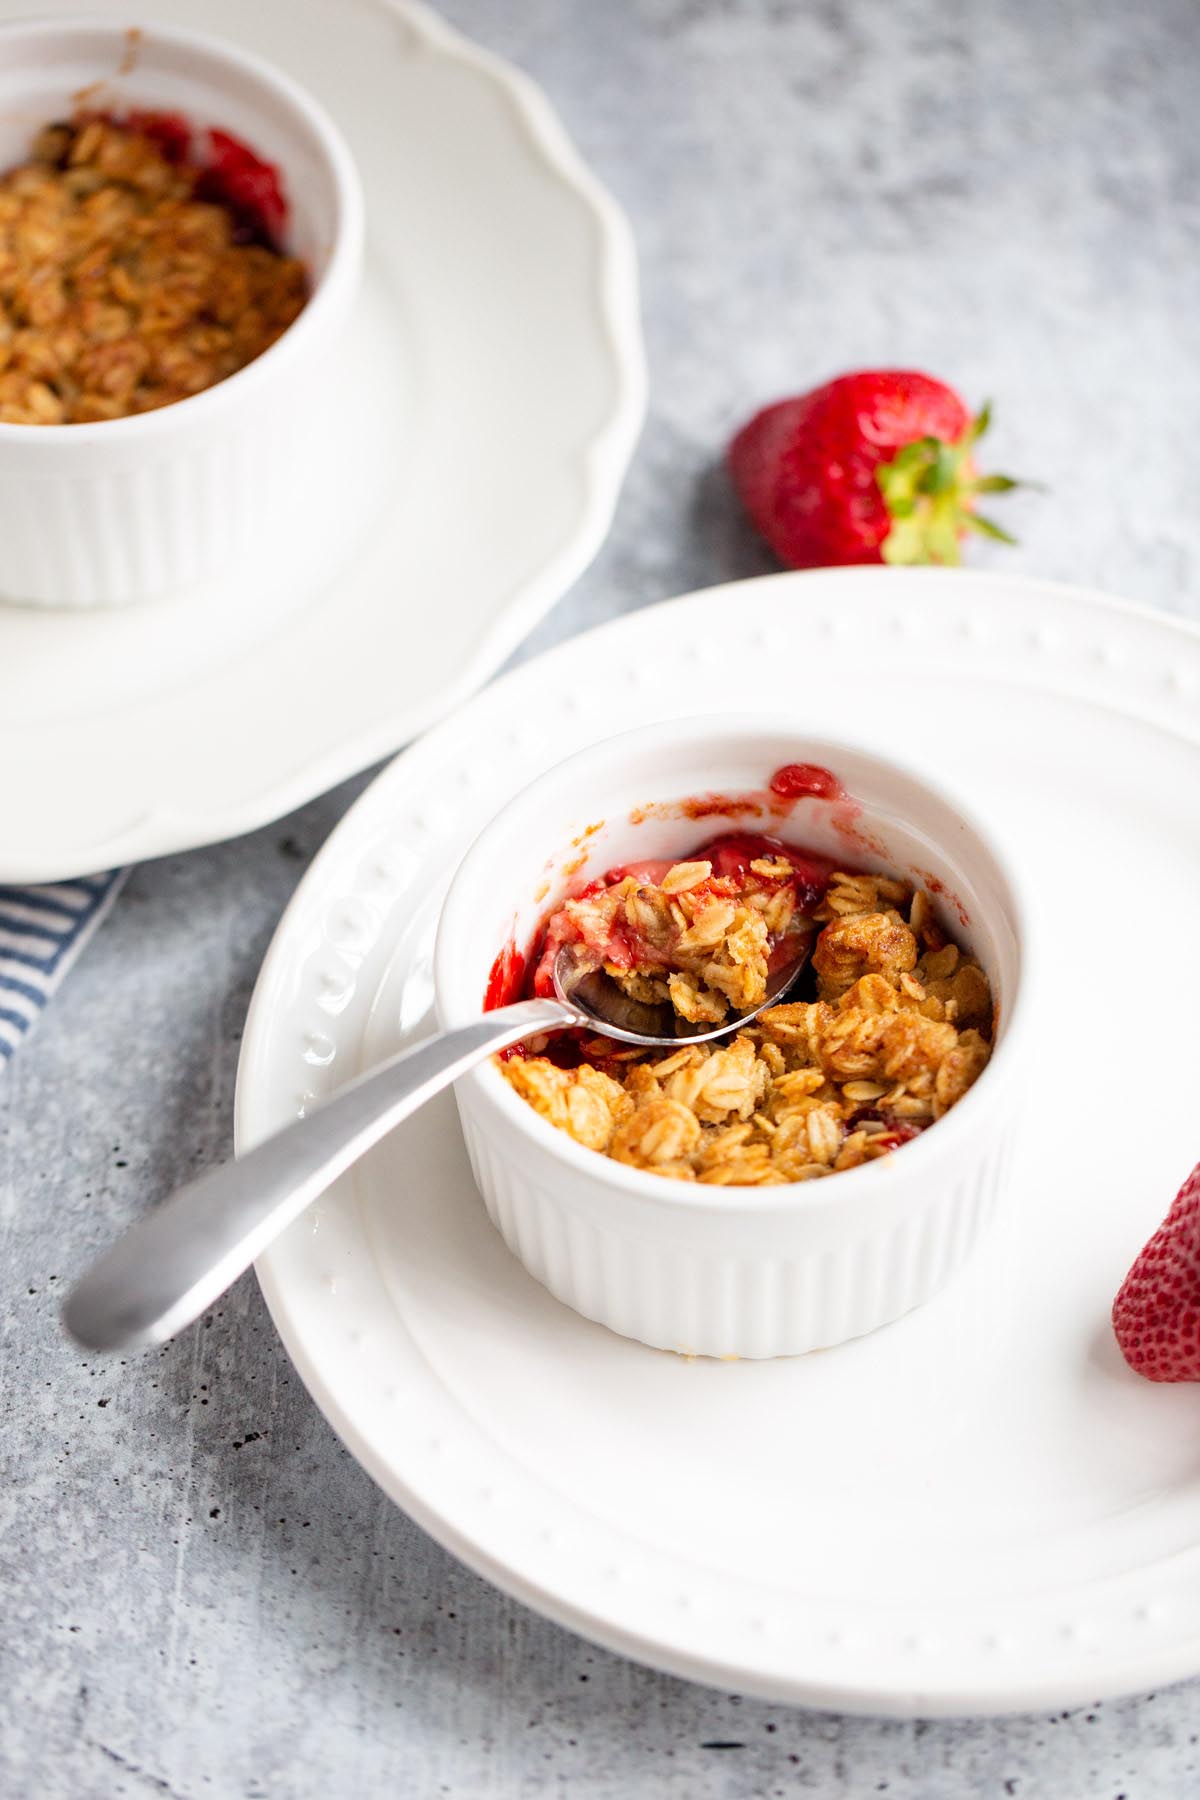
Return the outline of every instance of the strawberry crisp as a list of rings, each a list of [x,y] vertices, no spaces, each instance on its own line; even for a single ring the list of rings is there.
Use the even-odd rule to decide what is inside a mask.
[[[551,970],[560,945],[575,943],[635,1001],[670,1005],[681,1020],[709,1028],[762,1002],[775,960],[790,960],[798,933],[812,937],[812,961],[786,1003],[773,1006],[726,1040],[644,1051],[603,1037],[563,1034],[532,1041],[499,1062],[507,1081],[542,1116],[583,1145],[622,1163],[672,1178],[718,1185],[769,1185],[827,1176],[889,1154],[939,1118],[967,1092],[989,1060],[994,1002],[980,963],[945,934],[924,890],[888,875],[845,872],[827,859],[774,838],[719,837],[681,862],[631,864],[587,888],[549,917],[535,948],[531,989],[552,993]]]
[[[30,160],[0,176],[0,423],[65,424],[109,420],[148,411],[193,395],[236,372],[267,349],[303,310],[309,291],[305,267],[276,247],[286,210],[276,172],[226,132],[195,134],[205,147],[203,162],[191,160],[193,134],[185,120],[171,114],[131,114],[125,122],[94,115],[46,127],[36,136]]]

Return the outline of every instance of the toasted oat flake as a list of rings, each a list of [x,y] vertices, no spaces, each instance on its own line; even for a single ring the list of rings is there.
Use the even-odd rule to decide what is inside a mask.
[[[699,886],[712,876],[712,865],[709,861],[697,860],[675,864],[667,873],[661,883],[662,891],[672,895],[689,891]]]
[[[843,1085],[842,1092],[843,1098],[862,1104],[869,1104],[880,1098],[887,1091],[883,1084],[871,1081],[852,1081]]]

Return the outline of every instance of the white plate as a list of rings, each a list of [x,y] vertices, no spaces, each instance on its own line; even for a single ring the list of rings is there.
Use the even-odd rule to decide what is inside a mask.
[[[238,1142],[244,1146],[428,1025],[430,938],[447,877],[468,838],[514,786],[576,746],[650,717],[791,706],[801,730],[852,733],[952,779],[1035,873],[1046,959],[1032,1087],[1007,1214],[952,1286],[917,1314],[839,1350],[767,1364],[692,1362],[617,1338],[552,1301],[505,1251],[474,1192],[448,1097],[402,1129],[259,1262],[260,1278],[285,1345],[337,1431],[389,1494],[464,1560],[528,1603],[609,1646],[674,1671],[762,1696],[903,1715],[1060,1706],[1200,1672],[1200,1389],[1153,1387],[1125,1369],[1107,1324],[1119,1279],[1197,1157],[1200,832],[1200,632],[1066,587],[949,572],[863,570],[769,577],[652,608],[572,642],[507,676],[391,765],[344,820],[308,874],[269,952],[251,1010],[238,1088]]]
[[[368,282],[344,364],[349,413],[355,424],[336,493],[296,496],[296,535],[284,560],[241,582],[106,616],[46,613],[0,605],[0,766],[21,776],[0,785],[0,881],[51,880],[227,837],[280,814],[408,740],[481,684],[582,570],[600,544],[645,408],[633,245],[624,218],[580,163],[541,93],[524,77],[468,43],[420,7],[391,0],[203,0],[154,0],[157,23],[193,23],[263,52],[322,99],[343,127],[365,181],[368,228]],[[61,12],[60,0],[19,0],[22,16]],[[92,12],[131,17],[127,0],[93,0]]]

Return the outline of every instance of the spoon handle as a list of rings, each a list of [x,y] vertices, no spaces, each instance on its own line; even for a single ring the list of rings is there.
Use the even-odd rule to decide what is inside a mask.
[[[139,1343],[162,1343],[199,1316],[314,1199],[395,1126],[477,1062],[528,1035],[584,1022],[580,1014],[556,1000],[522,1001],[421,1042],[384,1063],[234,1161],[217,1168],[179,1190],[130,1229],[88,1269],[69,1294],[63,1308],[64,1323],[75,1338],[90,1350],[109,1351]]]

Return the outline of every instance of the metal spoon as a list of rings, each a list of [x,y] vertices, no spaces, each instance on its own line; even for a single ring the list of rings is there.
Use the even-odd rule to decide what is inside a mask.
[[[669,1005],[653,1006],[631,1000],[603,972],[579,963],[571,945],[560,951],[554,970],[555,998],[522,1001],[485,1014],[473,1022],[425,1040],[391,1058],[239,1158],[186,1185],[131,1228],[86,1271],[67,1297],[61,1314],[68,1329],[83,1346],[99,1352],[167,1340],[211,1306],[267,1245],[361,1156],[414,1111],[482,1059],[524,1039],[565,1028],[583,1028],[627,1044],[655,1048],[727,1037],[784,996],[807,960],[812,936],[800,935],[792,959],[772,974],[761,1004],[706,1030],[690,1028]]]

